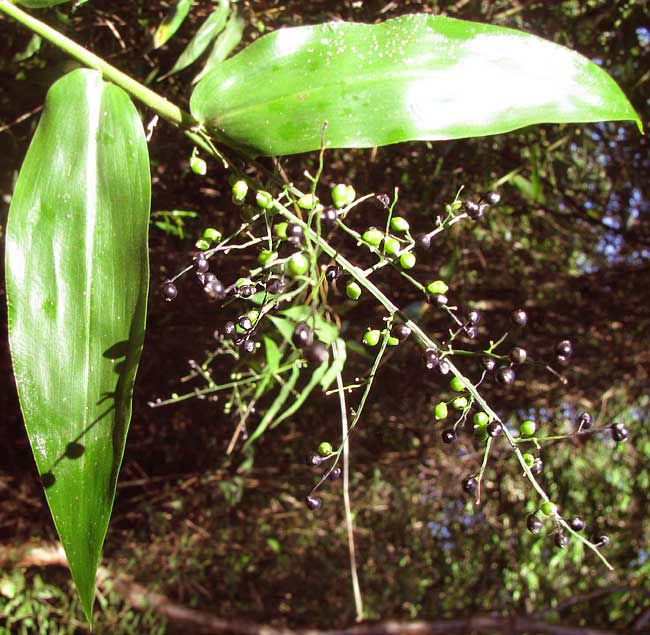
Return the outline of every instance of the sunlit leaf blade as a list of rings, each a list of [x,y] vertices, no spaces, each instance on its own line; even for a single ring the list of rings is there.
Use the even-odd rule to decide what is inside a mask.
[[[174,6],[165,17],[154,34],[153,41],[153,45],[154,49],[160,48],[169,41],[180,27],[186,18],[193,3],[193,0],[177,0]]]
[[[440,140],[502,133],[531,124],[615,120],[641,121],[622,92],[606,72],[576,52],[531,35],[511,29],[417,13],[374,25],[338,22],[278,30],[263,37],[206,75],[191,94],[191,113],[223,142],[258,155],[282,155],[320,149],[323,124],[328,123],[325,138],[331,147],[372,147],[410,140]]]
[[[27,8],[45,8],[50,7],[72,1],[73,0],[17,0],[16,4],[23,6]]]
[[[26,428],[51,511],[69,562],[87,619],[91,621],[95,575],[110,516],[131,413],[132,388],[143,342],[148,285],[147,229],[150,204],[150,177],[147,147],[143,127],[133,104],[122,89],[102,81],[99,72],[78,69],[55,83],[48,93],[43,114],[21,170],[12,200],[6,232],[6,271],[9,335],[14,373]]]
[[[200,57],[211,43],[224,28],[228,16],[229,4],[229,0],[220,0],[219,7],[212,12],[197,31],[181,54],[171,70],[159,79],[163,79],[188,67]]]
[[[202,69],[193,80],[193,83],[199,82],[204,76],[221,64],[240,42],[242,37],[244,26],[244,21],[239,15],[235,6],[224,29],[216,40],[208,56]]]

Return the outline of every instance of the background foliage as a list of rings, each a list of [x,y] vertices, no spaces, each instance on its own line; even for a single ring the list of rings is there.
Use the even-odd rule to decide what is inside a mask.
[[[571,338],[576,352],[564,386],[545,373],[531,370],[509,391],[491,390],[491,403],[518,418],[534,413],[556,431],[580,409],[629,424],[631,442],[615,449],[605,437],[553,446],[544,454],[546,484],[562,508],[584,514],[590,528],[612,538],[606,552],[617,570],[610,574],[575,546],[558,553],[547,536],[530,536],[524,528],[526,514],[532,510],[511,459],[494,460],[488,468],[483,506],[474,510],[461,495],[460,481],[480,459],[471,447],[443,448],[430,414],[446,383],[423,371],[415,346],[402,345],[381,369],[373,405],[352,439],[352,491],[362,587],[368,616],[433,619],[485,612],[542,614],[545,620],[629,631],[648,627],[648,494],[650,455],[647,418],[650,228],[647,142],[632,125],[543,126],[495,137],[439,143],[400,144],[376,151],[336,151],[327,154],[323,184],[350,181],[359,193],[400,191],[399,214],[424,228],[461,187],[476,195],[498,180],[503,202],[482,224],[452,228],[418,267],[451,277],[460,300],[482,311],[491,335],[503,332],[511,308],[525,304],[531,323],[520,342],[535,358],[550,359],[557,340]],[[306,513],[301,500],[315,478],[303,458],[323,438],[337,439],[337,402],[317,399],[300,415],[257,440],[253,464],[237,454],[223,461],[235,425],[215,403],[197,400],[164,409],[148,409],[149,400],[179,390],[190,359],[202,359],[222,318],[189,286],[172,305],[153,292],[129,441],[103,563],[178,602],[229,617],[293,626],[341,626],[354,619],[340,494],[332,487],[319,514]],[[266,29],[338,19],[372,21],[415,11],[430,11],[524,29],[575,49],[602,64],[616,79],[646,123],[649,103],[650,38],[647,2],[297,2],[239,2],[246,44]],[[152,135],[153,211],[193,210],[198,216],[157,215],[153,220],[181,218],[182,233],[151,228],[152,288],[182,267],[203,226],[234,227],[239,221],[222,168],[212,163],[204,180],[189,172],[190,143],[161,124]],[[212,6],[198,1],[176,35],[161,49],[148,51],[148,40],[167,10],[163,3],[96,2],[47,14],[65,32],[137,78],[169,70]],[[49,85],[70,67],[70,61],[50,45],[35,46],[27,32],[2,19],[0,82],[0,185],[3,195],[3,235],[9,192],[38,117],[18,118],[40,106]],[[0,469],[0,536],[4,546],[55,539],[18,411],[3,330],[1,411],[5,413],[6,459]],[[8,563],[0,575],[0,621],[49,625],[50,632],[84,632],[65,572],[12,569]],[[111,591],[97,612],[98,632],[154,632],[161,618],[132,611]],[[380,319],[373,305],[361,303],[346,319],[346,338],[358,339],[368,321]],[[184,104],[194,69],[187,68],[154,87]],[[314,155],[283,159],[283,170],[300,185],[302,170],[314,168]],[[223,261],[235,277],[254,262],[250,259]],[[401,307],[420,299],[395,285],[394,298]],[[427,328],[443,335],[448,325],[431,313]],[[371,222],[369,211],[358,219],[360,227]],[[368,362],[357,358],[359,373]]]

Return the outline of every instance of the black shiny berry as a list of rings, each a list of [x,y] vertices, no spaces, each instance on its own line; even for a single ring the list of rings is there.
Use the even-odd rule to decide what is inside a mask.
[[[425,251],[429,249],[431,244],[431,239],[429,235],[425,233],[421,233],[416,236],[415,240],[415,244],[416,250],[421,251]]]
[[[592,541],[597,548],[600,548],[608,545],[610,541],[609,537],[605,535],[600,535],[595,537],[594,537]]]
[[[478,489],[478,482],[475,477],[471,476],[466,478],[462,482],[462,488],[465,493],[471,494]]]
[[[475,325],[479,324],[481,319],[481,315],[480,312],[473,310],[474,311],[470,311],[467,315],[467,320],[470,324]]]
[[[193,266],[196,271],[200,273],[204,273],[208,270],[209,266],[207,259],[201,255],[199,255],[194,258]]]
[[[243,298],[248,298],[254,295],[256,291],[255,285],[243,285],[238,288],[238,294]]]
[[[515,379],[515,374],[512,368],[505,366],[501,366],[496,373],[497,381],[504,385],[510,385],[514,383]]]
[[[543,469],[543,461],[539,460],[536,460],[530,468],[530,472],[535,476],[539,476],[542,473]]]
[[[399,323],[401,324],[394,324],[391,330],[393,335],[401,342],[405,341],[409,337],[411,333],[411,329],[407,325]]]
[[[334,208],[329,207],[324,210],[321,215],[321,221],[325,223],[334,224],[338,218],[338,214]]]
[[[178,292],[176,286],[171,282],[166,282],[163,286],[163,294],[166,301],[171,301],[177,297]]]
[[[570,540],[568,535],[562,531],[558,531],[554,537],[554,541],[556,546],[561,549],[566,548],[569,544]]]
[[[323,461],[322,457],[318,454],[314,452],[311,452],[307,457],[306,461],[307,465],[312,467],[316,467],[321,465]]]
[[[286,229],[286,234],[289,239],[296,238],[301,241],[304,235],[304,231],[302,227],[298,224],[294,223],[290,223]]]
[[[497,192],[491,191],[486,194],[483,198],[487,201],[487,203],[491,205],[495,205],[498,204],[501,199],[501,197]]]
[[[342,469],[339,467],[334,467],[329,474],[328,478],[332,480],[339,480],[342,476]]]
[[[284,277],[271,277],[268,281],[266,285],[266,289],[268,293],[275,295],[283,293],[286,287],[286,281]]]
[[[494,422],[489,423],[486,429],[487,433],[490,437],[496,438],[503,433],[503,429],[501,424],[496,421],[492,421]]]
[[[481,360],[482,365],[485,370],[489,372],[493,371],[496,366],[496,360],[490,357],[484,356]]]
[[[321,340],[315,340],[314,342],[303,349],[303,354],[308,363],[319,366],[325,362],[327,362],[329,358],[327,347]]]
[[[319,510],[322,506],[322,500],[319,496],[308,495],[305,500],[307,507],[311,510]]]
[[[478,335],[478,327],[476,326],[467,326],[463,328],[465,335],[470,339],[475,339]]]
[[[442,435],[442,441],[447,444],[453,443],[456,439],[456,433],[454,429],[450,428],[443,431],[441,437]]]
[[[614,423],[611,427],[611,432],[612,438],[616,443],[626,441],[629,437],[629,430],[624,424],[620,423]]]
[[[487,205],[483,204],[478,204],[471,201],[465,202],[465,210],[469,218],[473,220],[478,220],[484,215]]]
[[[211,299],[216,300],[224,299],[226,295],[225,288],[222,282],[215,277],[206,283],[204,287],[205,292]]]
[[[445,306],[448,302],[448,297],[444,294],[433,294],[427,293],[427,303],[434,304],[440,307]]]
[[[515,326],[522,327],[526,326],[528,318],[526,311],[520,308],[516,310],[511,314],[511,320]]]
[[[241,347],[243,351],[250,354],[251,353],[255,350],[256,346],[255,341],[252,339],[246,339],[242,342]]]
[[[438,354],[435,348],[431,348],[426,349],[424,354],[425,358],[425,362],[426,368],[430,370],[436,367],[440,362]]]
[[[543,523],[536,515],[532,514],[527,517],[527,527],[529,531],[533,534],[538,534],[541,530],[543,526]]]
[[[327,280],[331,283],[337,280],[342,276],[343,272],[341,268],[335,265],[331,265],[327,267],[325,275]]]
[[[439,372],[443,375],[447,375],[450,371],[450,365],[448,361],[444,359],[439,362],[438,367]]]
[[[226,322],[223,329],[225,334],[230,337],[234,336],[236,332],[236,326],[234,322],[233,321],[230,321]]]
[[[580,414],[576,421],[579,430],[587,430],[591,428],[593,424],[593,418],[591,414],[585,412]]]
[[[524,363],[527,357],[527,354],[526,350],[520,347],[514,347],[510,353],[510,358],[514,364],[520,364]]]
[[[568,359],[572,356],[573,352],[572,343],[568,340],[563,340],[557,344],[555,351],[557,357],[564,357]]]
[[[584,521],[581,517],[575,516],[568,519],[567,523],[572,530],[577,532],[582,530],[586,526]]]
[[[241,328],[246,331],[249,331],[252,327],[252,323],[250,319],[247,315],[243,315],[238,318],[238,323]]]
[[[297,348],[302,349],[310,344],[313,340],[313,332],[304,321],[297,323],[292,336],[292,342]]]

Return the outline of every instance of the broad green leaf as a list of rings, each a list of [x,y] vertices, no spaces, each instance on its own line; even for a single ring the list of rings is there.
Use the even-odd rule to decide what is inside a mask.
[[[236,7],[233,7],[232,12],[224,29],[216,40],[210,53],[201,71],[193,79],[192,83],[197,83],[208,73],[220,65],[241,41],[244,27],[244,21],[239,15]]]
[[[323,124],[327,124],[324,140],[332,147],[372,147],[410,140],[440,140],[503,133],[531,124],[633,119],[641,129],[641,121],[610,75],[586,58],[566,48],[517,30],[417,13],[374,25],[338,22],[282,29],[264,36],[205,76],[191,95],[191,113],[224,143],[258,155],[283,155],[320,149]]]
[[[49,504],[87,619],[91,620],[96,570],[109,521],[131,413],[132,390],[144,336],[148,281],[147,233],[150,204],[150,174],[145,133],[135,108],[123,90],[102,80],[99,72],[79,69],[57,81],[48,92],[43,114],[19,175],[11,205],[6,233],[6,274],[9,335],[14,374],[28,436]]]
[[[216,36],[221,32],[225,25],[228,14],[229,6],[229,0],[220,0],[219,7],[212,12],[197,31],[181,54],[171,70],[160,78],[161,80],[188,67],[201,56]]]
[[[70,2],[73,0],[16,0],[16,4],[29,8],[45,8],[54,6],[68,2]]]
[[[153,48],[156,49],[161,47],[170,40],[183,23],[189,13],[194,0],[177,0],[174,6],[165,17],[154,34],[153,41]]]

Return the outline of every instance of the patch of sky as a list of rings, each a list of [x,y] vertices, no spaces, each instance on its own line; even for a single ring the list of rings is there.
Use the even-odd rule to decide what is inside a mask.
[[[641,47],[646,47],[650,46],[650,30],[646,27],[637,27],[636,31],[637,38]]]

